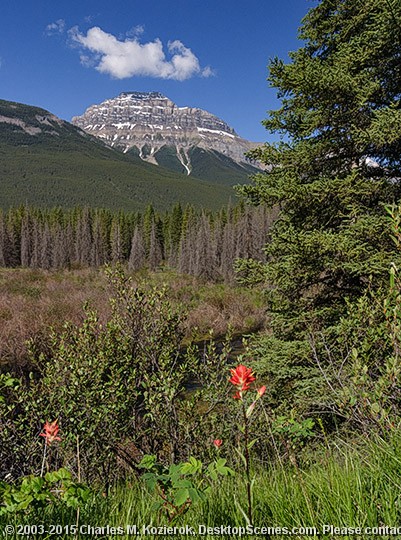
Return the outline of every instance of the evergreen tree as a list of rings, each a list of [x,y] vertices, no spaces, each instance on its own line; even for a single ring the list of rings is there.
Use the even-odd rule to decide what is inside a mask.
[[[50,228],[48,223],[45,223],[42,232],[41,239],[40,262],[40,267],[47,270],[52,267],[52,246],[54,241],[51,234]]]
[[[182,229],[183,211],[180,203],[177,203],[173,208],[171,212],[169,232],[170,244],[173,248],[177,249],[180,241]]]
[[[198,277],[208,280],[214,280],[217,276],[216,259],[215,255],[214,242],[209,220],[205,213],[203,212],[198,223],[196,239],[195,264],[193,273]]]
[[[248,208],[246,208],[243,215],[237,222],[237,230],[236,239],[237,237],[236,256],[240,257],[257,259],[259,254],[258,243],[258,233],[254,221],[255,211],[253,212]]]
[[[69,221],[66,226],[65,230],[64,239],[65,244],[64,245],[65,250],[66,254],[66,259],[68,268],[71,268],[71,265],[74,259],[74,229],[73,225],[71,221]]]
[[[281,107],[271,112],[264,124],[268,130],[281,136],[280,142],[266,144],[253,153],[253,157],[268,165],[267,170],[255,177],[253,183],[239,189],[251,202],[280,209],[267,248],[267,265],[262,268],[243,261],[239,269],[250,271],[250,280],[263,279],[268,283],[267,294],[274,334],[261,347],[265,373],[277,384],[276,392],[281,401],[298,399],[299,406],[304,407],[325,390],[320,371],[313,361],[307,334],[323,331],[327,339],[346,310],[346,299],[356,302],[368,287],[377,288],[387,281],[390,262],[401,263],[400,256],[390,238],[385,206],[399,201],[401,192],[401,5],[398,0],[322,0],[304,18],[300,33],[304,45],[290,55],[289,63],[276,58],[270,62],[269,82],[278,89]]]
[[[33,224],[32,235],[32,250],[30,262],[30,266],[34,268],[39,268],[40,266],[41,254],[40,256],[41,250],[41,230],[42,226],[37,216]]]
[[[167,221],[165,229],[165,246],[166,256],[168,260],[168,264],[173,267],[177,266],[178,260],[178,255],[179,247],[182,231],[183,211],[180,203],[177,203],[167,217]]]
[[[120,210],[117,217],[120,228],[121,242],[122,256],[122,260],[128,260],[130,252],[132,235],[134,230],[130,228],[130,220],[128,214]]]
[[[254,152],[253,156],[271,167],[265,172],[256,176],[252,185],[242,187],[241,192],[254,202],[280,207],[280,218],[276,223],[271,243],[268,247],[268,278],[275,285],[270,298],[272,310],[283,315],[283,320],[304,318],[310,312],[315,320],[317,309],[323,321],[337,318],[341,314],[346,296],[353,298],[359,296],[366,286],[371,274],[380,279],[386,276],[394,249],[389,237],[384,205],[397,201],[400,197],[401,157],[401,31],[401,6],[397,0],[368,0],[362,3],[351,0],[322,0],[304,19],[299,35],[306,44],[290,55],[291,61],[287,64],[277,58],[271,62],[269,81],[278,89],[282,104],[280,110],[272,111],[264,123],[268,130],[285,136],[287,140],[266,145]]]
[[[5,226],[4,247],[4,255],[6,266],[12,267],[16,267],[20,265],[20,260],[21,218],[20,211],[12,211],[10,210],[7,215]]]
[[[150,240],[149,253],[148,258],[149,268],[152,270],[156,270],[159,265],[161,264],[163,256],[162,253],[162,248],[158,231],[157,225],[154,221],[151,229]]]
[[[31,219],[28,213],[22,218],[21,233],[21,265],[24,267],[28,267],[30,266],[32,251],[32,232]]]
[[[5,231],[4,216],[2,212],[0,210],[0,267],[2,267],[6,266],[5,253],[5,241],[6,241],[5,237],[6,233]]]
[[[143,232],[145,245],[147,254],[149,253],[151,232],[153,224],[155,220],[155,211],[152,205],[148,205],[145,211],[143,218]]]
[[[106,263],[108,259],[108,253],[107,230],[105,221],[104,217],[98,212],[94,218],[93,225],[93,240],[91,257],[92,265],[98,267]]]
[[[120,223],[118,217],[114,217],[112,221],[110,233],[111,257],[112,262],[114,263],[118,262],[122,262],[124,257],[124,244],[122,232]]]
[[[144,265],[146,252],[144,243],[143,236],[138,226],[136,226],[134,232],[131,245],[130,258],[129,256],[128,266],[129,270],[136,271],[141,269]]]
[[[52,241],[52,256],[51,254],[53,268],[61,269],[67,267],[69,262],[68,254],[68,250],[66,248],[67,241],[66,238],[66,229],[62,227],[61,223],[56,223],[53,228]]]
[[[230,219],[225,225],[222,234],[222,242],[220,254],[220,272],[224,280],[230,282],[234,279],[234,263],[236,252],[235,243],[236,245],[235,239],[236,237],[234,225]]]
[[[260,258],[261,244],[266,234],[266,226],[263,216],[264,209],[238,207],[223,209],[217,213],[199,213],[190,204],[183,210],[179,203],[170,211],[161,216],[150,206],[143,221],[140,214],[113,213],[104,209],[75,208],[70,210],[24,208],[11,209],[0,217],[0,265],[39,268],[66,268],[72,265],[100,267],[108,261],[129,262],[131,269],[141,267],[146,261],[153,270],[163,263],[184,273],[210,279],[233,279],[233,262],[238,253],[238,245],[244,246],[240,252],[244,256],[249,255]],[[248,244],[254,248],[247,249]]]
[[[195,274],[195,262],[197,246],[196,242],[196,238],[198,230],[198,225],[194,208],[190,205],[187,205],[184,211],[182,223],[182,231],[179,248],[178,265],[178,269],[180,273],[189,274]]]
[[[91,220],[91,212],[88,208],[84,208],[80,214],[77,221],[75,239],[75,256],[78,263],[85,266],[90,265],[91,259],[92,243]]]

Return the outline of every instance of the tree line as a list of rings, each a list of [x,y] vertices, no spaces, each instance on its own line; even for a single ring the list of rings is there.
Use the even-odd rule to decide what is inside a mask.
[[[154,271],[162,264],[181,272],[210,280],[232,280],[234,276],[233,263],[238,258],[251,258],[261,261],[265,261],[264,250],[268,231],[273,219],[271,212],[262,207],[248,207],[243,204],[225,207],[215,213],[196,210],[191,204],[183,207],[178,203],[169,211],[160,215],[150,204],[144,213],[113,212],[106,209],[81,208],[65,209],[41,209],[23,206],[0,213],[0,266],[51,269],[98,267],[108,263],[127,262],[129,270],[136,271],[146,267]]]

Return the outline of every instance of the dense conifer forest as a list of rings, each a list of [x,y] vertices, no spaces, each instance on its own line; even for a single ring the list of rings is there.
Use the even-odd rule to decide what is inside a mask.
[[[160,214],[150,205],[143,214],[122,212],[117,213],[104,209],[78,208],[67,210],[60,209],[42,210],[26,207],[19,207],[0,214],[0,266],[51,269],[90,267],[99,267],[109,263],[127,263],[129,270],[135,271],[145,267],[155,270],[163,264],[182,273],[210,280],[232,281],[234,277],[234,261],[239,258],[251,258],[264,261],[264,248],[268,231],[273,221],[273,213],[262,207],[254,208],[242,205],[224,207],[220,212],[200,211],[189,205],[184,208],[178,203],[170,211]]]

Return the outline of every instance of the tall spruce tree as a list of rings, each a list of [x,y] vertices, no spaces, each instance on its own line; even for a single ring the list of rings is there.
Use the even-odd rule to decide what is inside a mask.
[[[129,270],[135,271],[139,270],[144,267],[146,253],[145,248],[142,232],[138,226],[136,226],[134,232],[132,239],[130,255],[128,265]]]
[[[28,212],[23,216],[21,226],[21,266],[26,267],[30,267],[32,248],[32,238],[31,230],[32,226],[31,222],[31,218]]]
[[[279,217],[275,223],[267,250],[267,262],[262,273],[268,284],[267,294],[274,332],[263,350],[265,371],[277,382],[277,396],[294,395],[296,387],[301,402],[319,380],[319,372],[313,364],[307,338],[308,333],[333,328],[346,310],[345,299],[356,300],[368,287],[377,288],[387,281],[390,264],[401,260],[390,237],[385,205],[399,202],[401,192],[401,6],[399,0],[321,0],[304,18],[299,34],[304,44],[291,54],[289,63],[276,58],[270,62],[268,80],[278,91],[281,107],[270,113],[264,124],[269,131],[280,135],[280,142],[266,144],[253,153],[253,157],[268,165],[266,172],[257,175],[251,185],[239,189],[253,203],[279,208]],[[256,267],[244,262],[241,269]],[[252,276],[261,276],[260,265]]]
[[[5,231],[4,216],[2,211],[0,209],[0,267],[2,267],[6,266],[5,251],[5,237],[6,233]]]
[[[255,177],[253,184],[240,189],[253,202],[280,207],[280,212],[268,250],[268,278],[275,285],[270,298],[272,310],[283,315],[284,320],[315,317],[318,309],[322,320],[339,317],[345,298],[358,296],[368,284],[369,276],[375,276],[377,285],[386,276],[390,262],[394,257],[393,245],[389,237],[384,205],[399,201],[401,191],[401,4],[396,0],[323,0],[304,18],[300,33],[305,45],[290,55],[291,60],[288,64],[276,58],[271,61],[269,80],[281,99],[281,108],[271,112],[264,124],[269,131],[282,135],[281,142],[266,145],[254,152],[254,157],[270,166],[268,171]]]
[[[153,271],[156,270],[161,263],[163,259],[162,247],[160,239],[160,235],[158,234],[158,230],[157,223],[153,221],[151,229],[148,259],[149,268]]]

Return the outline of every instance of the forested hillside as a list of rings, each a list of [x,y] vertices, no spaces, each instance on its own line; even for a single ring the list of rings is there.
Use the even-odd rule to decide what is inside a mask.
[[[0,207],[4,209],[22,204],[35,205],[44,208],[59,206],[70,208],[77,205],[134,211],[143,210],[151,203],[159,210],[164,210],[179,201],[183,204],[191,203],[196,206],[216,210],[236,197],[231,187],[219,178],[212,182],[192,177],[145,162],[135,155],[128,155],[108,147],[83,131],[42,109],[22,104],[0,100]]]

